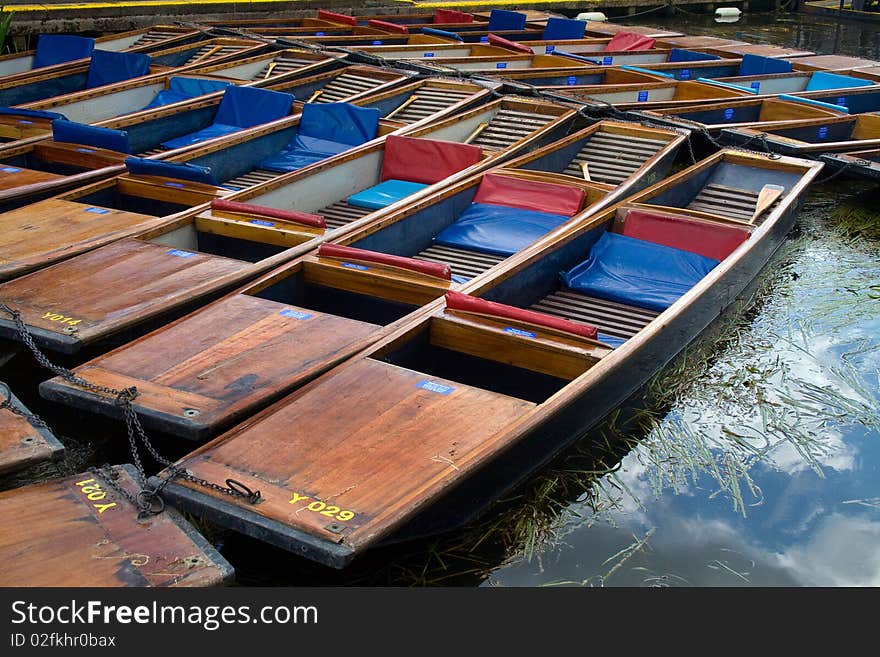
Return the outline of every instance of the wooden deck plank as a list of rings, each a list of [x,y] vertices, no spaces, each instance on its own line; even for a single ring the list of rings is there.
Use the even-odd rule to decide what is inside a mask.
[[[231,566],[172,509],[139,522],[135,509],[107,484],[92,474],[86,473],[60,480],[37,484],[0,493],[0,586],[93,586],[108,587],[131,586],[217,586],[232,575]],[[118,482],[130,491],[136,492],[134,481],[123,471]]]
[[[157,217],[59,199],[49,199],[0,214],[0,279],[8,279],[101,246],[157,221]]]
[[[30,326],[60,334],[68,334],[72,328],[79,340],[86,341],[144,319],[157,311],[185,301],[221,278],[247,269],[252,263],[196,252],[184,251],[135,239],[128,239],[117,242],[46,269],[0,285],[0,301],[21,311],[24,321]]]
[[[239,294],[216,303],[182,321],[146,336],[124,348],[99,357],[76,369],[76,373],[89,380],[118,389],[136,385],[140,393],[134,404],[138,411],[168,417],[179,427],[201,434],[219,424],[228,423],[260,404],[313,377],[348,352],[352,345],[367,337],[379,326],[243,294]],[[70,387],[59,377],[50,382],[55,391]],[[108,397],[101,403],[113,403]]]
[[[363,359],[293,395],[258,417],[223,435],[179,464],[198,476],[221,481],[230,477],[262,491],[264,500],[256,505],[233,500],[241,512],[254,513],[334,543],[343,542],[356,549],[372,543],[409,517],[418,506],[432,501],[459,473],[455,460],[491,440],[502,429],[534,407],[532,403],[371,359]],[[330,504],[339,508],[339,513],[326,514]],[[213,492],[197,487],[198,493],[213,496]],[[222,503],[230,502],[229,496],[221,496]],[[184,481],[172,486],[190,486]]]
[[[0,413],[0,474],[5,474],[19,470],[44,461],[62,458],[65,449],[46,427],[36,427],[24,417],[7,408],[1,408]],[[0,398],[5,401],[11,393],[4,384],[0,384]],[[27,412],[26,408],[13,396],[10,401],[17,409]]]
[[[0,168],[0,190],[8,190],[31,185],[59,180],[65,177],[61,175],[47,172],[8,165],[2,165]]]

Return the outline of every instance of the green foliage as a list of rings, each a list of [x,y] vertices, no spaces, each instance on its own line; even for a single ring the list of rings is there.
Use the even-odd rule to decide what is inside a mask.
[[[11,11],[0,11],[0,52],[5,51],[6,39],[10,25],[15,12]]]

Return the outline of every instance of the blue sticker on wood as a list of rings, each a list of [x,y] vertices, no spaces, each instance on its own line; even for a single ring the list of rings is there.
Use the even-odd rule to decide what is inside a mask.
[[[316,32],[315,35],[318,36],[325,36],[326,34],[326,32]]]
[[[728,121],[734,117],[735,111],[733,108],[726,108],[723,113],[724,119]]]
[[[638,94],[637,98],[637,102],[644,102],[648,100],[649,92],[647,91],[639,91]]]
[[[577,84],[577,80],[576,76],[568,76],[567,81],[567,85],[575,85]]]
[[[545,53],[549,54],[555,51],[555,46],[553,45],[549,45],[545,47]]]
[[[91,154],[95,152],[93,149],[86,148],[82,147],[79,147],[75,149],[78,152],[83,152],[81,153]]]
[[[424,54],[423,52],[423,57],[427,58],[431,58],[434,57],[435,53],[431,52],[425,52]]]
[[[505,62],[500,62],[496,63],[496,68],[499,69],[503,69],[507,68],[507,63]]]
[[[613,60],[613,56],[604,56],[602,62],[603,65],[608,65],[612,64]]]
[[[422,380],[417,385],[417,387],[437,394],[447,395],[456,389],[452,386],[451,386],[428,380]]]
[[[683,69],[680,71],[679,78],[681,80],[687,80],[691,79],[691,73],[690,69]]]
[[[21,169],[20,168],[12,167],[1,167],[0,171],[7,173],[16,173],[21,171]]]
[[[530,338],[536,338],[537,334],[529,331],[514,327],[505,327],[503,330],[507,333],[521,337]]]
[[[195,255],[195,253],[177,249],[172,249],[165,252],[168,254],[174,256],[183,258],[187,258],[191,257]]]
[[[186,186],[182,183],[169,181],[166,181],[164,184],[165,186],[177,188],[183,188]]]
[[[18,119],[18,123],[22,124],[31,125],[34,123],[33,121],[20,119],[19,121]]]
[[[374,40],[373,42],[372,40],[372,45],[382,45],[382,41],[380,40]]]
[[[274,227],[275,223],[270,221],[257,219],[251,219],[249,223],[260,226],[270,227]]]
[[[818,137],[819,139],[823,139],[827,138],[829,130],[828,126],[822,126],[818,128]]]
[[[364,265],[353,263],[347,262],[343,262],[341,266],[362,271],[368,271],[369,267]]]
[[[480,42],[488,42],[488,36],[481,36],[480,38]]]
[[[750,87],[757,93],[760,89],[761,82],[750,82]]]
[[[840,106],[847,107],[847,97],[838,97],[840,98],[837,98],[835,105],[836,104]]]
[[[85,209],[88,212],[98,214],[106,214],[110,212],[108,209],[96,207],[89,207]]]
[[[313,314],[295,310],[293,309],[283,309],[279,314],[285,317],[300,320],[306,320],[314,316]]]

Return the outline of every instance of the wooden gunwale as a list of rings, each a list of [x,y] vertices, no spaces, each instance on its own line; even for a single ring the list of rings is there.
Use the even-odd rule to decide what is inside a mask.
[[[11,391],[5,383],[0,382],[0,401],[9,400],[9,404],[20,413],[26,414],[19,415],[6,408],[0,409],[0,475],[5,475],[45,461],[62,459],[64,455],[64,446],[47,427],[30,422],[25,416],[31,413]]]
[[[782,129],[786,130],[809,127],[819,127],[850,123],[857,129],[861,123],[870,121],[876,125],[870,127],[878,136],[874,138],[851,139],[839,141],[809,142],[783,136],[773,132],[748,128],[735,128],[721,130],[721,140],[727,143],[736,144],[760,135],[766,135],[767,142],[775,149],[792,156],[804,155],[808,157],[814,154],[872,149],[880,146],[880,114],[856,114],[834,117],[796,121],[776,130]]]

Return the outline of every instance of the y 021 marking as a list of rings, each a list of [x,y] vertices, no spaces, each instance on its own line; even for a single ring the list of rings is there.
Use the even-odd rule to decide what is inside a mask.
[[[106,492],[102,489],[100,484],[93,478],[74,483],[87,498],[91,502],[93,507],[97,509],[99,514],[101,514],[108,509],[117,506],[116,502],[101,503],[106,497]]]

